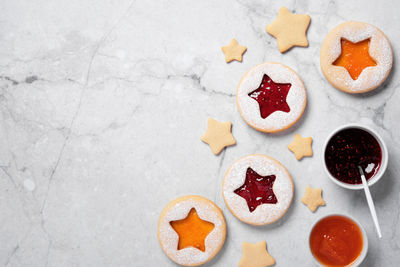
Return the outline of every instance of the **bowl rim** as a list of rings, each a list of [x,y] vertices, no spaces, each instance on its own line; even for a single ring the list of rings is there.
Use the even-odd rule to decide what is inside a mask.
[[[356,259],[356,260],[349,265],[347,266],[359,266],[364,260],[367,254],[369,245],[368,241],[368,237],[366,232],[364,228],[360,223],[360,222],[350,215],[337,213],[331,213],[321,217],[314,222],[309,232],[308,241],[309,250],[315,262],[318,266],[324,266],[314,255],[311,250],[310,241],[311,234],[315,226],[322,220],[328,217],[335,216],[340,216],[345,217],[351,220],[358,226],[361,231],[363,239],[363,246],[362,250],[360,254]]]
[[[363,124],[357,123],[350,123],[338,127],[333,130],[327,137],[323,145],[322,158],[323,167],[326,173],[331,180],[338,185],[344,188],[355,190],[363,189],[363,184],[350,184],[340,181],[333,176],[329,171],[326,165],[325,158],[325,154],[328,143],[333,136],[340,131],[345,129],[354,128],[360,129],[365,131],[371,134],[378,142],[381,148],[382,154],[381,165],[379,169],[377,174],[368,180],[368,186],[374,185],[377,181],[381,179],[387,168],[388,162],[388,156],[389,158],[387,147],[383,139],[374,129],[369,126]]]

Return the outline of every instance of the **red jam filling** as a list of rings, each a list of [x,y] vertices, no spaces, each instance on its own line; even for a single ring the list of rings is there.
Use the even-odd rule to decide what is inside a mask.
[[[290,112],[290,108],[287,103],[286,100],[289,91],[291,87],[291,83],[275,83],[268,75],[264,74],[262,81],[259,87],[255,90],[249,93],[249,97],[253,98],[258,102],[260,110],[260,114],[263,119],[267,118],[271,114],[276,111]]]
[[[267,203],[272,204],[277,204],[277,199],[273,191],[273,185],[275,181],[276,175],[262,176],[249,167],[246,172],[246,176],[245,183],[240,187],[233,192],[247,200],[246,201],[250,212],[253,212],[259,205]]]
[[[336,133],[329,141],[325,153],[325,163],[330,173],[337,179],[343,182],[351,184],[362,184],[358,168],[359,164],[363,170],[367,180],[374,176],[378,171],[380,167],[382,156],[381,148],[377,140],[369,133],[363,130],[356,128],[349,128]]]

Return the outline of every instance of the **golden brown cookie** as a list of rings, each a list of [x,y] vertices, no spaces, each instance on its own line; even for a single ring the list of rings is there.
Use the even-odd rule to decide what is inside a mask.
[[[247,49],[246,46],[240,46],[236,40],[237,39],[232,39],[230,43],[226,46],[224,46],[223,45],[222,50],[225,55],[225,59],[226,63],[228,63],[234,60],[236,60],[240,62],[242,62],[242,57],[244,53],[245,53]]]
[[[230,146],[236,144],[236,142],[231,132],[231,126],[232,126],[231,122],[218,122],[212,118],[208,118],[208,125],[207,129],[205,133],[201,138],[201,140],[209,145],[212,151],[215,155],[219,154],[226,146]]]
[[[200,196],[189,195],[178,198],[170,202],[161,212],[158,224],[158,239],[161,246],[166,255],[172,260],[178,264],[185,266],[197,266],[209,261],[219,252],[224,243],[226,235],[226,226],[225,219],[221,210],[212,201]]]
[[[233,163],[225,175],[223,183],[223,195],[226,205],[235,217],[246,223],[254,225],[264,225],[272,223],[280,219],[286,212],[292,202],[294,186],[290,175],[284,166],[273,158],[259,154],[254,154],[242,158]]]
[[[301,198],[302,203],[303,203],[308,206],[308,207],[313,213],[317,208],[319,206],[324,206],[325,204],[325,202],[322,197],[322,189],[320,188],[312,188],[308,186],[307,185],[305,193],[302,199]]]
[[[306,35],[307,29],[309,25],[310,21],[310,16],[303,14],[293,14],[285,7],[281,7],[278,12],[278,16],[271,24],[266,27],[266,31],[277,39],[278,47],[279,51],[282,53],[288,50],[294,46],[299,46],[308,47],[308,41]]]
[[[294,153],[297,160],[299,160],[306,156],[312,156],[312,149],[311,145],[312,143],[312,139],[313,138],[309,137],[304,138],[297,134],[295,134],[294,139],[292,143],[288,145],[288,149]]]
[[[275,260],[268,252],[266,247],[266,243],[265,241],[261,241],[259,242],[254,244],[246,242],[242,242],[242,257],[239,262],[238,266],[241,267],[264,267],[271,266],[275,264]]]
[[[391,70],[393,62],[393,52],[389,41],[385,34],[376,27],[366,23],[353,21],[349,21],[341,24],[329,32],[324,41],[321,47],[320,56],[320,63],[322,72],[331,85],[340,90],[351,94],[368,92],[380,86],[387,78]]]
[[[303,83],[299,76],[290,68],[280,63],[262,63],[252,68],[244,75],[239,84],[236,97],[237,105],[240,113],[245,122],[255,129],[263,132],[270,133],[282,131],[290,127],[296,123],[302,115],[305,109],[307,100],[306,91]]]

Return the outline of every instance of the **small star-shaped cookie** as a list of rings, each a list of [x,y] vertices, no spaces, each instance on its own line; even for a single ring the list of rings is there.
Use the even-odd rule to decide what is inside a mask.
[[[255,244],[244,242],[242,244],[242,257],[239,262],[238,266],[241,267],[266,267],[275,264],[275,262],[274,258],[270,255],[266,249],[266,243],[265,241],[261,241]]]
[[[288,145],[288,149],[294,153],[297,160],[299,160],[306,156],[312,156],[312,150],[311,146],[312,142],[312,138],[308,137],[304,138],[297,134],[295,134],[294,139],[292,143]]]
[[[218,122],[212,118],[208,118],[208,126],[205,134],[201,138],[201,140],[209,145],[213,153],[216,155],[220,153],[224,147],[236,144],[236,142],[231,132],[231,122]]]
[[[223,45],[222,50],[225,55],[225,59],[226,63],[228,63],[234,60],[236,60],[240,62],[242,62],[242,56],[245,52],[248,49],[246,48],[248,47],[239,45],[236,39],[232,39],[230,43],[226,46],[224,46]]]
[[[315,189],[308,186],[307,185],[305,193],[302,199],[301,198],[302,203],[303,203],[308,206],[308,207],[313,213],[317,208],[319,205],[324,206],[325,204],[325,202],[322,197],[322,189],[320,188],[315,188]]]
[[[282,53],[286,51],[294,46],[299,46],[308,47],[308,41],[306,36],[306,32],[310,22],[310,16],[305,14],[293,14],[285,7],[281,7],[278,12],[278,16],[270,25],[266,26],[266,31],[277,39],[278,47],[279,51]]]

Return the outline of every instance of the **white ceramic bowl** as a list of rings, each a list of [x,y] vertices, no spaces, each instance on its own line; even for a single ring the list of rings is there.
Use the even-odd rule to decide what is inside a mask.
[[[365,230],[361,224],[355,219],[352,217],[348,215],[340,214],[330,214],[325,216],[324,216],[317,220],[312,226],[310,231],[308,243],[309,245],[310,246],[310,240],[311,234],[313,230],[317,223],[321,221],[321,220],[331,216],[342,216],[347,218],[353,221],[360,229],[362,234],[363,240],[363,247],[361,253],[358,257],[352,264],[348,265],[353,267],[358,266],[362,263],[365,258],[367,254],[368,248],[368,238]],[[309,250],[315,262],[318,266],[325,266],[319,262],[312,252],[311,248],[311,246]]]
[[[329,178],[335,183],[340,186],[345,188],[354,190],[363,189],[363,184],[353,184],[345,183],[335,178],[329,171],[326,165],[325,158],[325,153],[328,143],[333,136],[340,131],[346,129],[350,128],[354,128],[361,129],[371,134],[378,142],[380,146],[382,154],[381,166],[376,174],[368,180],[368,185],[370,186],[376,183],[382,177],[385,172],[387,168],[388,160],[388,151],[384,141],[381,137],[376,131],[371,128],[367,126],[355,123],[347,124],[339,127],[332,132],[327,138],[323,147],[322,159],[324,168]]]

